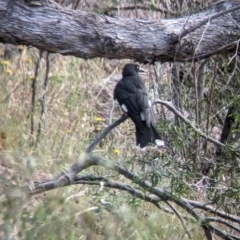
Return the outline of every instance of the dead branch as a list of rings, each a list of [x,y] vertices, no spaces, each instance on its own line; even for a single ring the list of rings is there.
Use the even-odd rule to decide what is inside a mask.
[[[181,215],[174,206],[167,201],[166,200],[166,204],[169,206],[179,219],[189,239],[193,239],[192,238],[189,231],[188,232],[187,226],[186,226],[182,216]]]
[[[34,187],[30,188],[30,194],[34,194],[48,190],[56,188],[70,185],[75,184],[84,184],[101,185],[101,181],[105,180],[104,181],[104,186],[115,187],[121,189],[130,193],[131,194],[136,194],[135,196],[139,198],[156,204],[160,201],[172,201],[180,207],[188,212],[197,221],[206,232],[210,231],[214,233],[220,237],[224,239],[240,239],[233,235],[226,233],[218,228],[212,225],[195,210],[194,211],[194,207],[197,206],[204,210],[208,213],[209,206],[206,205],[206,203],[200,203],[179,197],[175,197],[172,193],[160,188],[152,187],[151,184],[143,180],[136,175],[122,168],[111,161],[97,156],[86,154],[81,160],[74,164],[71,168],[60,175],[57,179],[55,178],[46,182],[40,183],[36,183]],[[100,166],[104,167],[109,170],[115,171],[126,178],[130,180],[146,191],[149,192],[150,196],[146,194],[143,195],[140,191],[128,186],[114,182],[111,182],[101,177],[100,178],[96,178],[91,182],[92,176],[82,176],[73,175],[73,169],[75,173],[80,172],[87,168],[92,166]],[[216,214],[215,208],[210,207],[213,209],[213,213]],[[240,219],[238,219],[237,223],[240,223]],[[223,216],[228,216],[228,214],[224,214]],[[151,195],[155,196],[157,197],[152,197]],[[233,219],[237,219],[235,216]]]
[[[224,218],[233,222],[240,223],[240,217],[235,216],[224,212],[222,211],[220,211],[215,208],[209,205],[212,203],[204,203],[196,201],[184,199],[186,201],[196,209],[201,209],[205,211],[213,214],[220,217]]]
[[[206,217],[205,220],[209,222],[217,222],[222,224],[230,228],[239,233],[240,233],[240,229],[236,227],[231,224],[230,224],[227,222],[222,220],[222,219],[214,217]]]
[[[240,6],[236,6],[236,7],[231,8],[221,12],[213,15],[203,20],[197,24],[193,26],[188,29],[186,29],[179,34],[178,39],[180,39],[187,35],[188,34],[194,31],[198,28],[199,28],[212,20],[216,18],[218,18],[223,15],[226,14],[236,11],[240,9]]]
[[[225,145],[217,140],[210,137],[205,134],[198,128],[193,124],[192,125],[191,121],[184,117],[174,106],[170,101],[166,101],[158,99],[153,102],[153,105],[157,103],[165,106],[178,117],[188,125],[196,132],[201,136],[218,146],[220,146],[224,147]]]
[[[159,206],[159,202],[163,201],[171,207],[173,211],[179,218],[190,239],[191,237],[185,225],[182,217],[172,206],[169,201],[173,202],[180,207],[188,212],[200,225],[204,230],[206,236],[211,240],[211,233],[214,233],[224,239],[239,239],[235,236],[224,232],[209,223],[212,219],[203,218],[195,209],[199,208],[207,212],[211,212],[216,215],[224,218],[218,221],[226,225],[224,219],[231,220],[240,223],[240,219],[234,216],[230,216],[215,209],[205,203],[201,203],[178,197],[176,197],[165,189],[154,187],[148,182],[143,180],[138,176],[123,168],[111,161],[95,155],[89,154],[100,140],[115,127],[127,119],[127,115],[122,115],[121,118],[104,130],[99,136],[88,148],[87,153],[68,169],[52,179],[47,180],[40,183],[35,182],[33,186],[27,186],[26,188],[30,195],[48,191],[56,188],[63,187],[75,184],[82,184],[97,185],[122,190],[127,192],[133,196],[153,204],[158,208],[162,210],[163,209]],[[131,186],[116,182],[110,181],[105,178],[88,175],[82,176],[77,174],[92,166],[100,166],[117,173],[123,176],[144,190],[145,191],[138,190]],[[145,194],[147,190],[148,194]],[[169,212],[168,210],[164,209],[164,210]]]
[[[129,117],[125,114],[123,114],[119,119],[112,124],[110,125],[101,132],[99,136],[97,136],[97,138],[92,142],[88,148],[87,147],[86,153],[88,153],[92,152],[98,143],[114,128],[126,120]]]
[[[161,19],[155,20],[143,19],[115,18],[94,13],[80,11],[67,9],[56,3],[48,0],[42,1],[29,1],[21,0],[17,1],[7,0],[0,0],[0,24],[2,28],[0,32],[0,42],[7,43],[29,45],[54,53],[59,53],[65,55],[70,55],[86,59],[100,57],[112,59],[133,59],[139,62],[152,64],[157,61],[164,62],[171,61],[186,61],[199,60],[213,55],[219,53],[231,53],[236,52],[236,48],[240,37],[240,20],[239,1],[233,0],[219,2],[212,7],[197,13],[179,18],[171,19]],[[208,22],[207,26],[203,25]]]
[[[33,146],[34,144],[34,120],[35,108],[36,90],[36,83],[41,60],[43,52],[41,49],[39,52],[39,56],[35,66],[34,78],[33,78],[31,86],[32,93],[31,106],[30,119],[31,124],[30,129],[30,146]]]
[[[39,121],[37,133],[36,138],[36,146],[39,143],[40,139],[40,137],[42,129],[42,125],[44,124],[44,120],[46,112],[45,100],[46,90],[48,82],[48,77],[50,69],[49,54],[49,52],[47,52],[46,55],[46,68],[44,81],[42,89],[42,95],[39,101],[40,101],[41,109],[41,113]]]

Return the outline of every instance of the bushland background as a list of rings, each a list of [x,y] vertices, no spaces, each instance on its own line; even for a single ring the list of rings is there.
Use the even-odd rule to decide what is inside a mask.
[[[94,186],[87,182],[36,194],[24,195],[21,190],[23,186],[50,179],[69,167],[81,158],[90,144],[102,130],[121,116],[121,112],[116,103],[113,111],[113,90],[117,81],[121,79],[121,70],[128,60],[114,60],[102,59],[86,60],[49,53],[29,47],[5,44],[0,46],[0,114],[0,170],[1,212],[0,233],[1,239],[185,239],[211,239],[204,229],[201,220],[197,221],[183,208],[172,202],[162,201],[159,208],[150,203],[120,189],[106,187],[100,182]],[[212,208],[225,214],[222,218],[207,209],[200,210],[198,214],[203,217],[205,226],[210,222],[220,231],[236,237],[232,239],[240,239],[239,226],[239,160],[237,150],[239,146],[239,56],[235,55],[224,55],[220,54],[197,63],[157,63],[153,66],[143,65],[148,74],[143,78],[152,99],[160,99],[171,102],[190,123],[186,124],[180,117],[161,104],[156,105],[158,120],[157,129],[168,145],[154,152],[148,151],[141,153],[135,149],[134,125],[129,119],[115,128],[97,146],[93,153],[108,159],[135,174],[141,179],[168,191],[174,198],[187,199],[201,203],[208,203]],[[62,1],[57,2],[68,8],[79,9],[108,15],[135,18],[171,18],[191,14],[213,3],[215,1],[137,1]],[[103,167],[95,166],[84,170],[84,174],[116,181],[149,195],[146,188],[131,182],[122,175]],[[205,140],[195,129],[191,127],[191,123],[208,136],[224,144],[224,148]],[[212,232],[214,239],[231,239],[217,234]]]

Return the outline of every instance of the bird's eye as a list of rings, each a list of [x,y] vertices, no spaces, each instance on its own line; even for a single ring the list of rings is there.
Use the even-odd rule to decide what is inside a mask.
[[[136,70],[139,70],[139,65],[136,65]]]

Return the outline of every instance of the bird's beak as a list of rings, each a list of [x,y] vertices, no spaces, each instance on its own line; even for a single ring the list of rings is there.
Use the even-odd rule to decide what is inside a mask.
[[[138,74],[141,75],[145,75],[146,73],[146,72],[143,68],[139,68],[138,70]]]

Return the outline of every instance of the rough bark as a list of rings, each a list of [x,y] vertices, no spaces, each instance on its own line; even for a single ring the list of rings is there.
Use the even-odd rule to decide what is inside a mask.
[[[74,56],[86,59],[98,57],[121,59],[128,58],[144,63],[153,63],[156,61],[166,62],[167,61],[189,61],[202,59],[218,53],[234,52],[240,37],[240,9],[220,15],[215,15],[238,6],[240,7],[240,2],[235,0],[223,1],[210,7],[206,10],[182,18],[159,20],[122,18],[105,16],[94,13],[65,9],[56,3],[48,0],[34,1],[28,0],[0,0],[0,42],[6,43],[31,45],[43,50]]]
[[[173,95],[172,100],[173,98],[173,103],[176,107],[177,109],[182,110],[182,105],[181,100],[182,102],[181,95],[181,85],[180,81],[181,81],[183,77],[183,73],[180,68],[180,64],[179,63],[175,63],[173,64],[172,73],[172,81]]]

